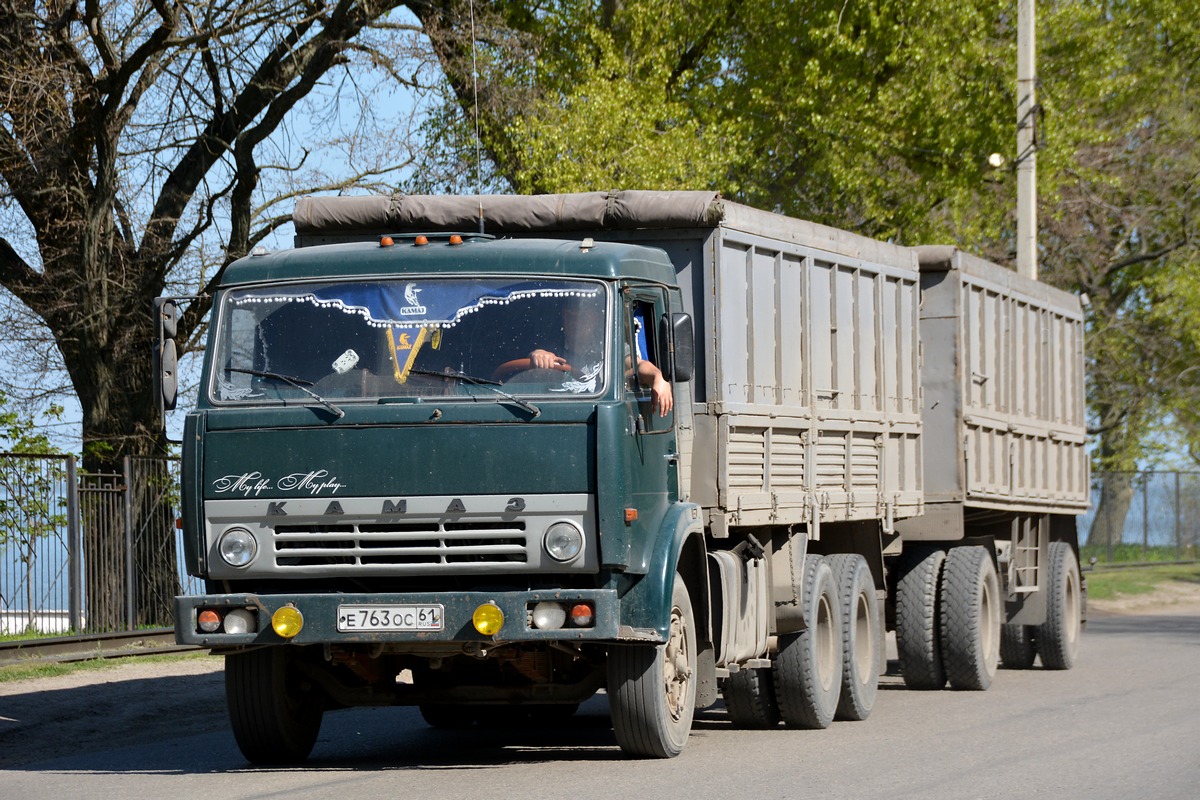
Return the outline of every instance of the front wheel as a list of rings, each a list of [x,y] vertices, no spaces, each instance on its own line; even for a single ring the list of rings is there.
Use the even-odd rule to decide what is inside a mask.
[[[324,713],[324,698],[297,669],[299,652],[296,647],[272,646],[246,652],[227,655],[225,662],[226,697],[232,729],[239,748],[250,763],[265,765],[293,764],[304,761],[315,744]]]
[[[639,645],[612,647],[608,657],[608,694],[615,737],[622,750],[628,754],[641,757],[664,758],[676,756],[681,752],[690,732],[694,711],[696,694],[695,669],[697,654],[696,630],[690,596],[682,577],[675,575],[667,641],[659,645]]]

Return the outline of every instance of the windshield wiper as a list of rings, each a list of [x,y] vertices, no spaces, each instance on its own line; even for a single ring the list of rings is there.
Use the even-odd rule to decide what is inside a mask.
[[[260,377],[280,380],[300,390],[310,396],[320,405],[332,413],[339,419],[345,417],[345,412],[307,387],[312,385],[312,382],[297,377],[287,376],[279,373],[232,367],[227,367],[225,372],[232,372]]]
[[[411,369],[410,374],[456,379],[471,384],[485,387],[498,394],[510,402],[529,412],[534,417],[540,416],[540,408],[499,388],[501,384],[497,381],[475,377],[464,373],[446,373],[429,370]]]

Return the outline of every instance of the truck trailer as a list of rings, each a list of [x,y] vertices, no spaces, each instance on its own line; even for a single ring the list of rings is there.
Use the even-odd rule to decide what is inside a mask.
[[[311,753],[325,709],[414,704],[431,727],[562,720],[598,691],[606,692],[616,741],[630,756],[671,757],[683,750],[695,711],[722,700],[735,726],[814,728],[870,715],[885,662],[885,630],[894,628],[904,681],[916,688],[987,689],[998,666],[1068,668],[1074,660],[1086,605],[1073,517],[1087,508],[1081,308],[1076,298],[954,249],[904,247],[733,203],[709,192],[598,192],[545,196],[303,198],[295,208],[295,249],[251,254],[228,267],[216,292],[197,405],[185,420],[181,512],[188,572],[205,580],[205,594],[176,598],[176,641],[224,652],[230,721],[241,752],[253,763],[296,763]],[[172,331],[177,302],[160,300],[160,374],[174,376]]]

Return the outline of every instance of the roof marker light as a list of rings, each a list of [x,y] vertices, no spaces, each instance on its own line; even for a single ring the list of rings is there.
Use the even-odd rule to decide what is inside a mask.
[[[428,245],[429,241],[427,236],[423,235],[419,235],[415,237],[414,244],[417,246],[423,246]]]
[[[463,240],[461,235],[457,234],[452,234],[449,238],[449,245],[459,245],[463,244]]]
[[[394,239],[390,236],[384,236],[379,240],[380,247],[390,247],[394,246]]]

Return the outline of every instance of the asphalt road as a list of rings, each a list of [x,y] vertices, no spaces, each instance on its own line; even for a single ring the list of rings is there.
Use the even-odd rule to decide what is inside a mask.
[[[354,709],[328,714],[312,758],[303,769],[257,769],[245,764],[217,711],[190,716],[185,708],[217,708],[224,702],[217,674],[142,678],[130,688],[146,705],[137,711],[147,720],[177,719],[173,734],[140,738],[128,715],[106,728],[102,706],[89,734],[59,744],[52,758],[43,747],[30,762],[21,745],[35,738],[8,711],[35,708],[37,696],[0,697],[0,798],[290,798],[571,798],[689,798],[1009,798],[1040,796],[1060,798],[1200,798],[1200,615],[1102,617],[1089,622],[1078,666],[1070,672],[1000,671],[989,692],[911,692],[889,675],[869,721],[835,724],[826,731],[739,731],[731,728],[720,705],[700,715],[684,754],[670,761],[636,761],[624,759],[613,741],[603,696],[594,699],[564,728],[541,731],[432,731],[412,709]],[[96,702],[97,687],[69,689],[84,714]]]

